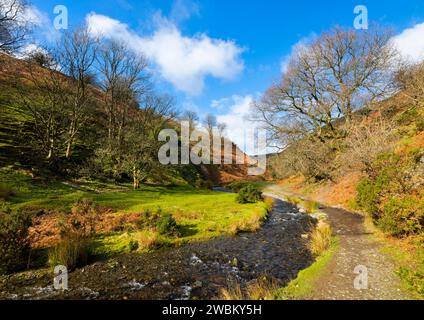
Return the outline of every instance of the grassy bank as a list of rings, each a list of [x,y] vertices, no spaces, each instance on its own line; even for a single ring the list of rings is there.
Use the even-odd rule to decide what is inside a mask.
[[[290,282],[288,286],[284,288],[278,290],[275,294],[275,299],[280,300],[300,300],[305,299],[313,292],[314,286],[315,281],[322,275],[337,250],[338,245],[338,241],[336,237],[333,237],[331,245],[329,249],[317,258],[315,262],[309,267],[303,270],[298,274],[297,278]]]
[[[97,235],[94,243],[96,252],[106,254],[133,251],[132,244],[136,240],[140,245],[139,251],[148,251],[160,247],[172,245],[178,245],[192,241],[201,241],[224,235],[233,235],[243,231],[256,231],[265,219],[271,204],[263,202],[251,204],[240,204],[236,202],[236,194],[215,192],[205,189],[196,189],[190,186],[155,186],[145,185],[137,190],[132,190],[129,185],[119,185],[95,182],[65,184],[59,181],[51,181],[35,179],[23,172],[14,171],[10,169],[1,169],[0,178],[4,189],[9,189],[12,195],[5,200],[1,200],[1,206],[6,206],[15,210],[25,208],[35,211],[41,210],[47,215],[54,213],[60,214],[69,212],[75,202],[82,198],[89,199],[97,206],[109,212],[114,216],[124,218],[130,215],[135,215],[142,220],[146,213],[160,211],[173,216],[178,224],[179,236],[160,235],[154,228],[130,228],[124,231]]]

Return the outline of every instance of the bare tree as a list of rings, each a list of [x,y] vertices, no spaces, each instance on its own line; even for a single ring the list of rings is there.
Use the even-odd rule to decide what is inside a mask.
[[[386,97],[394,92],[393,67],[397,57],[397,51],[389,44],[390,34],[384,30],[360,32],[336,28],[331,31],[322,35],[311,43],[299,46],[289,61],[281,82],[271,87],[264,95],[261,100],[254,104],[256,119],[263,122],[273,133],[273,137],[277,139],[288,136],[303,137],[305,133],[312,132],[323,141],[334,136],[334,119],[343,118],[349,123],[354,111],[379,99]]]
[[[73,31],[66,33],[58,48],[56,55],[62,70],[69,78],[71,82],[72,100],[66,111],[68,114],[68,132],[66,142],[66,158],[70,158],[72,150],[75,140],[81,129],[87,122],[89,118],[89,113],[90,103],[94,103],[92,95],[93,90],[89,88],[89,82],[93,65],[95,61],[97,49],[97,41],[93,39],[85,28],[78,28]]]
[[[186,110],[183,114],[181,118],[182,120],[187,121],[189,122],[190,130],[191,131],[192,131],[198,126],[199,118],[196,112],[190,110]]]
[[[47,69],[53,68],[56,64],[54,59],[48,51],[48,50],[47,50],[39,48],[33,50],[26,55],[25,60],[31,63]]]
[[[213,133],[213,129],[217,126],[217,121],[216,116],[212,115],[213,114],[209,114],[205,116],[204,122],[205,126],[208,131],[210,137],[212,137]]]
[[[119,148],[122,141],[123,133],[125,127],[127,123],[129,109],[136,104],[137,97],[144,95],[149,91],[149,76],[147,72],[147,60],[142,56],[134,54],[127,49],[125,44],[112,41],[106,44],[100,49],[98,57],[98,63],[101,80],[101,87],[106,92],[105,101],[106,111],[108,118],[108,139],[109,149],[113,148],[115,142]]]
[[[134,189],[138,189],[141,183],[160,166],[157,157],[161,143],[158,138],[159,132],[169,124],[170,119],[173,119],[175,115],[173,105],[173,101],[170,97],[148,94],[141,103],[142,108],[133,115],[130,123],[124,133],[124,145],[123,149],[124,167],[127,173],[133,177],[133,185]]]
[[[381,116],[365,117],[361,122],[355,122],[355,124],[347,124],[346,131],[349,133],[344,141],[345,146],[344,151],[340,155],[338,161],[343,172],[350,170],[360,170],[369,172],[372,165],[379,155],[387,151],[391,150],[398,137],[392,123]]]
[[[26,39],[30,29],[30,22],[25,20],[24,14],[27,3],[22,0],[0,0],[0,51],[13,52],[20,48]]]
[[[227,124],[223,123],[218,123],[218,127],[217,125],[218,131],[221,137],[223,137],[225,132],[227,128]]]
[[[50,69],[45,69],[28,62],[29,79],[29,83],[21,81],[17,78],[16,85],[19,93],[19,97],[23,105],[29,116],[30,121],[32,125],[32,137],[40,153],[44,155],[45,159],[51,162],[55,161],[59,155],[63,144],[66,139],[67,117],[65,112],[71,101],[71,93],[68,79],[54,68]]]

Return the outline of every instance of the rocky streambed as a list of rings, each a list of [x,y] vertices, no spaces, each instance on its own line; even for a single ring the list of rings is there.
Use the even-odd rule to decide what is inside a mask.
[[[267,221],[257,233],[245,233],[235,237],[221,237],[210,241],[188,244],[180,248],[174,248],[147,254],[126,254],[108,260],[95,263],[69,274],[69,290],[65,292],[53,290],[53,275],[46,271],[34,272],[2,278],[0,285],[0,299],[174,299],[212,299],[217,296],[220,288],[232,286],[237,283],[242,286],[251,281],[263,276],[275,279],[283,286],[296,277],[299,271],[309,266],[314,261],[307,248],[307,240],[304,235],[308,233],[314,223],[313,218],[299,212],[297,208],[280,200],[276,200],[275,207]]]

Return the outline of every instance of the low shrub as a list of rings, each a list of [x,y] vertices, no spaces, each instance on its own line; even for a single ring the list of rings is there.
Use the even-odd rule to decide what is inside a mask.
[[[414,235],[422,231],[424,224],[424,200],[411,196],[406,196],[401,198],[392,198],[385,204],[381,216],[377,221],[377,225],[384,231],[394,236]]]
[[[28,236],[30,227],[32,223],[32,218],[29,214],[22,211],[14,212],[10,211],[0,212],[0,274],[6,274],[22,270],[27,266],[30,252],[30,242]]]
[[[139,221],[138,226],[141,229],[145,229],[154,228],[156,227],[158,222],[161,217],[161,209],[156,210],[158,211],[154,211],[148,210],[144,211]]]
[[[155,230],[161,235],[176,236],[176,237],[180,236],[179,227],[173,215],[169,213],[164,213],[160,208],[155,211],[146,210],[143,214],[138,224],[139,228],[144,230],[146,229]]]
[[[260,201],[263,201],[262,193],[259,189],[252,185],[248,185],[240,189],[239,193],[237,197],[237,202],[241,204],[254,203],[256,203]]]
[[[424,297],[424,260],[421,265],[421,268],[418,268],[418,270],[414,270],[406,267],[401,267],[397,273],[406,283],[410,289],[414,292],[418,293],[421,297]]]
[[[424,222],[424,204],[419,187],[419,174],[416,173],[420,171],[419,162],[420,152],[414,149],[411,149],[400,154],[389,153],[381,154],[369,169],[368,176],[361,181],[357,187],[356,203],[358,208],[370,214],[375,224],[385,232],[397,237],[422,234]]]
[[[373,216],[378,209],[377,204],[378,206],[378,199],[380,188],[377,188],[376,184],[369,179],[365,178],[358,184],[357,189],[356,203],[358,208],[362,209]]]
[[[329,224],[322,222],[320,222],[312,233],[311,236],[310,243],[309,245],[311,253],[316,257],[320,256],[321,255],[330,248],[332,239],[332,230]]]
[[[159,234],[162,235],[175,236],[179,236],[179,229],[177,223],[175,219],[171,214],[167,213],[162,215],[161,216],[157,222],[157,223],[156,227]]]

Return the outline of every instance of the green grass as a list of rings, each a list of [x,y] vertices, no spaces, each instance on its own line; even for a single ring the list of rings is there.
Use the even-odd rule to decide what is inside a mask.
[[[167,187],[146,185],[135,191],[128,186],[121,186],[93,183],[98,190],[100,188],[107,192],[92,192],[82,191],[66,185],[58,181],[35,181],[29,176],[11,169],[1,169],[0,174],[0,180],[17,194],[5,203],[13,209],[24,208],[41,209],[65,212],[69,211],[74,203],[81,198],[91,199],[96,205],[114,210],[118,216],[129,213],[142,213],[148,210],[154,211],[160,208],[165,213],[171,213],[179,225],[181,236],[177,238],[162,236],[157,240],[163,244],[178,245],[192,241],[201,241],[224,235],[234,234],[235,227],[242,225],[249,229],[245,222],[254,222],[256,217],[263,221],[267,215],[267,204],[262,202],[251,204],[240,204],[236,202],[236,194],[221,193],[203,189],[198,189],[188,186]],[[131,240],[141,235],[136,232],[128,234],[115,234],[99,237],[95,242],[98,252],[126,252]],[[114,188],[119,190],[111,192]]]
[[[278,290],[275,295],[276,300],[300,300],[308,297],[308,295],[312,293],[314,289],[314,285],[317,279],[321,276],[332,259],[334,255],[337,250],[339,244],[337,238],[333,238],[332,244],[329,250],[317,258],[315,262],[309,267],[301,271],[296,279],[290,282],[288,286],[284,288]]]

